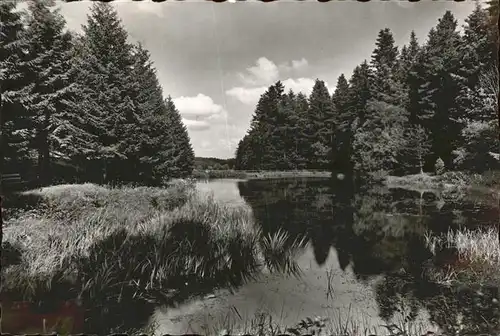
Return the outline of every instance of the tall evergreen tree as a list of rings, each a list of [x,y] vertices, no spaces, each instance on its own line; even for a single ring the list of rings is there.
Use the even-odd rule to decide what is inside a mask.
[[[334,152],[333,157],[334,163],[332,168],[336,171],[342,172],[345,174],[351,172],[352,168],[351,160],[352,148],[353,124],[356,118],[353,110],[350,105],[350,88],[348,82],[343,73],[338,78],[335,91],[332,97],[332,101],[335,107],[337,113],[333,148]]]
[[[133,51],[133,55],[135,62],[133,69],[134,78],[137,83],[138,91],[134,99],[137,107],[140,112],[141,118],[136,128],[136,142],[138,157],[137,168],[140,179],[143,183],[154,184],[161,184],[163,180],[169,176],[170,171],[161,169],[171,166],[165,163],[171,161],[170,157],[164,155],[166,146],[173,146],[173,142],[168,136],[171,123],[166,104],[163,97],[163,92],[157,77],[156,71],[150,58],[150,54],[141,44],[137,44]]]
[[[176,178],[183,178],[189,176],[192,172],[194,165],[194,154],[187,129],[182,120],[182,118],[179,112],[176,108],[173,101],[170,96],[165,101],[167,114],[170,125],[168,128],[169,135],[171,138],[171,144],[174,146],[165,146],[170,153],[170,155],[166,155],[165,158],[170,158],[169,177]]]
[[[295,134],[295,138],[297,151],[297,160],[298,158],[297,167],[299,169],[304,169],[308,167],[309,163],[308,159],[310,151],[310,144],[308,140],[307,134],[308,126],[308,118],[309,104],[307,96],[304,93],[300,92],[296,95],[295,112],[297,120],[297,125],[298,129]]]
[[[395,43],[392,33],[388,28],[380,30],[376,42],[376,47],[372,53],[372,57],[371,66],[373,70],[372,76],[373,76],[371,91],[372,95],[372,98],[378,101],[398,106],[402,106],[404,103],[402,84],[398,77],[398,49]]]
[[[299,155],[297,134],[300,132],[299,123],[299,115],[297,114],[296,97],[295,93],[290,89],[287,94],[283,95],[280,106],[280,120],[277,120],[279,127],[277,127],[277,136],[274,140],[281,144],[282,155],[278,155],[276,163],[276,168],[282,170],[297,169],[299,160]]]
[[[459,48],[461,41],[461,37],[457,30],[457,23],[451,12],[447,11],[439,21],[435,29],[431,29],[428,40],[413,70],[410,83],[410,99],[411,109],[419,122],[431,136],[432,150],[427,166],[433,166],[435,161],[440,157],[444,162],[446,167],[451,168],[453,156],[452,152],[459,139],[460,127],[460,111],[457,105],[457,97],[460,90],[459,81],[456,76],[460,66]]]
[[[414,113],[411,113],[410,97],[409,82],[412,70],[416,63],[421,49],[417,39],[414,31],[412,31],[410,35],[410,40],[409,44],[402,47],[401,53],[399,57],[398,63],[398,67],[396,73],[396,80],[401,83],[401,88],[403,99],[402,104],[410,113],[410,123],[415,124],[416,122],[416,117]]]
[[[311,168],[318,169],[328,169],[332,160],[333,131],[336,114],[335,115],[334,105],[325,83],[317,78],[313,87],[309,100],[309,109],[308,113],[309,119],[309,138],[312,145],[313,152],[310,160]]]
[[[79,72],[78,81],[82,88],[81,106],[88,120],[87,129],[98,138],[98,144],[94,149],[89,170],[102,173],[101,181],[134,180],[137,176],[138,148],[134,147],[135,132],[141,117],[133,99],[138,93],[137,83],[132,77],[135,63],[131,52],[133,47],[127,40],[128,36],[115,10],[107,3],[94,3],[91,8],[91,12],[84,27],[83,45],[78,63]]]
[[[30,145],[38,151],[38,173],[41,184],[51,183],[51,158],[65,158],[64,150],[74,134],[78,132],[70,122],[69,115],[74,114],[74,105],[71,98],[75,91],[75,87],[71,82],[74,72],[71,60],[72,44],[72,35],[65,30],[65,20],[55,7],[55,2],[50,0],[28,1],[28,7],[29,11],[26,34],[29,45],[29,74],[33,85],[30,95],[30,103],[28,109],[33,121],[33,125],[36,133]]]
[[[355,134],[353,144],[355,167],[361,174],[382,171],[388,173],[394,173],[399,165],[399,155],[404,143],[404,132],[407,121],[407,113],[404,107],[404,101],[402,85],[397,76],[398,66],[398,51],[394,43],[394,39],[389,29],[384,29],[379,32],[375,49],[372,54],[372,68],[371,97],[368,101],[366,107],[367,114],[364,123],[360,125]]]
[[[371,87],[371,82],[372,72],[367,62],[365,60],[363,63],[355,68],[349,83],[350,88],[349,99],[349,105],[352,110],[352,113],[357,117],[353,126],[354,130],[363,124],[366,118],[367,112],[366,110],[368,101],[372,98]]]
[[[0,173],[7,171],[21,171],[22,162],[30,159],[31,155],[28,144],[32,135],[31,119],[27,113],[25,106],[28,102],[29,94],[33,84],[29,83],[27,76],[27,56],[28,48],[21,13],[16,10],[17,1],[0,2]]]
[[[454,151],[455,157],[454,163],[457,168],[471,170],[480,172],[487,169],[493,169],[498,167],[498,162],[494,157],[498,152],[498,71],[495,66],[496,47],[489,21],[487,11],[478,4],[466,20],[463,42],[460,47],[461,55],[461,64],[458,73],[460,92],[457,98],[461,119],[460,118],[462,129],[458,148]]]

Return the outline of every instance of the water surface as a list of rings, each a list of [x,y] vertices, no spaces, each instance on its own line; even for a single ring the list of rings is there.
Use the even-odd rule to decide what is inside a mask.
[[[497,330],[498,324],[498,288],[494,286],[448,288],[430,281],[426,273],[429,263],[437,260],[425,243],[425,235],[429,230],[437,234],[465,226],[477,230],[496,224],[499,209],[485,198],[443,195],[440,191],[423,193],[379,186],[356,191],[346,182],[333,182],[328,179],[274,180],[218,180],[197,183],[198,190],[205,195],[212,194],[217,200],[230,205],[251,207],[257,224],[266,234],[283,230],[289,234],[291,240],[306,236],[308,244],[296,258],[303,274],[300,278],[278,274],[262,274],[257,280],[246,284],[234,292],[218,291],[214,297],[187,302],[175,308],[158,308],[152,318],[158,325],[157,334],[203,333],[221,329],[227,325],[244,325],[258,312],[265,312],[287,325],[293,325],[305,317],[329,316],[335,323],[350,324],[373,330],[381,331],[381,326],[406,320],[427,330],[441,329],[452,333],[459,328],[473,332]],[[437,255],[448,256],[448,265],[457,256],[452,251],[442,250]]]

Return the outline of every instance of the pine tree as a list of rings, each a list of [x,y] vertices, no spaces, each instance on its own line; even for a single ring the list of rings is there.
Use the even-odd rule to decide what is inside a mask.
[[[300,92],[296,95],[295,110],[295,114],[297,118],[297,126],[298,130],[295,134],[295,138],[297,151],[297,169],[306,169],[309,165],[308,157],[308,153],[310,153],[310,143],[307,137],[308,122],[308,118],[309,104],[307,96],[304,93]]]
[[[433,166],[437,158],[441,157],[448,169],[452,167],[452,152],[459,139],[460,129],[460,111],[457,105],[457,99],[460,89],[457,73],[460,66],[459,46],[461,42],[461,37],[456,29],[457,24],[451,12],[447,11],[439,21],[438,25],[430,31],[428,41],[419,57],[411,76],[410,83],[410,104],[411,113],[415,114],[419,124],[431,135],[432,149],[427,165],[429,167]]]
[[[170,150],[171,155],[167,157],[171,160],[169,172],[169,177],[176,178],[183,178],[191,175],[194,165],[194,153],[186,126],[182,123],[182,118],[179,112],[176,108],[173,101],[170,96],[165,100],[167,114],[170,125],[168,130],[173,146],[167,146],[167,151]]]
[[[135,142],[137,126],[141,118],[140,111],[135,104],[134,99],[138,94],[137,82],[133,77],[133,69],[135,62],[132,56],[132,45],[127,42],[127,34],[115,10],[107,3],[95,3],[91,8],[91,12],[83,29],[82,47],[77,64],[79,71],[78,81],[82,89],[81,108],[88,121],[87,129],[98,138],[98,145],[94,149],[87,171],[97,172],[99,176],[90,177],[101,182],[138,180],[138,165],[140,154]]]
[[[152,184],[156,185],[161,184],[164,177],[168,176],[168,171],[162,171],[161,168],[164,162],[169,160],[169,158],[160,156],[163,151],[164,141],[171,141],[165,138],[171,123],[168,119],[166,103],[163,98],[163,92],[157,77],[155,68],[150,58],[150,54],[141,44],[137,44],[134,49],[132,54],[135,60],[135,64],[133,68],[133,77],[137,83],[138,91],[134,99],[137,108],[140,112],[141,117],[136,127],[136,132],[135,143],[138,156],[137,169],[140,181],[144,184]]]
[[[30,94],[31,98],[28,108],[36,134],[29,145],[36,149],[38,153],[38,173],[41,184],[51,183],[51,161],[55,159],[68,161],[68,156],[66,150],[68,144],[75,141],[74,137],[79,131],[71,122],[75,106],[71,100],[75,92],[75,86],[71,82],[74,72],[71,59],[72,53],[72,35],[65,30],[65,20],[54,7],[56,2],[49,0],[31,1],[28,4],[29,13],[26,32],[27,39],[29,43],[29,73],[33,86]]]
[[[410,112],[410,123],[416,123],[416,119],[415,115],[411,113],[410,97],[409,88],[409,84],[411,73],[416,63],[421,49],[417,39],[414,31],[412,31],[410,35],[410,41],[407,47],[405,44],[402,48],[400,56],[398,62],[398,67],[396,71],[396,80],[402,84],[401,89],[403,97],[402,105]]]
[[[349,105],[356,118],[353,128],[354,131],[363,124],[366,118],[367,111],[366,110],[368,101],[372,98],[371,85],[372,71],[365,60],[363,63],[355,68],[349,83],[350,88],[349,101]]]
[[[373,71],[372,74],[372,86],[371,88],[372,98],[377,101],[384,102],[397,106],[404,106],[404,99],[402,85],[403,84],[398,77],[398,49],[395,43],[392,33],[388,28],[380,30],[376,43],[376,47],[372,54],[371,66]]]
[[[33,85],[29,81],[27,75],[27,56],[28,48],[21,14],[16,11],[17,2],[13,1],[0,2],[0,173],[7,171],[23,172],[22,165],[26,166],[26,161],[30,161],[33,156],[28,145],[32,136],[32,128],[26,105],[29,101],[29,93]]]
[[[353,143],[355,169],[363,174],[367,173],[371,174],[376,172],[395,173],[399,167],[400,162],[400,152],[404,146],[404,132],[407,122],[407,114],[404,104],[402,85],[397,76],[398,66],[398,51],[394,43],[394,39],[389,29],[382,29],[379,34],[372,56],[372,65],[371,98],[367,101],[366,108],[367,113],[364,121],[356,131]]]
[[[300,131],[299,126],[299,115],[297,114],[296,97],[295,93],[290,89],[287,94],[283,95],[280,106],[280,120],[278,120],[279,126],[277,129],[278,136],[274,139],[281,145],[282,155],[278,155],[276,168],[282,170],[297,169],[299,160],[298,143],[297,135]]]
[[[279,130],[276,129],[280,126],[277,121],[283,118],[280,117],[280,105],[282,101],[284,88],[282,83],[279,81],[271,85],[265,93],[261,95],[254,114],[252,118],[251,130],[250,131],[252,142],[251,150],[254,152],[250,155],[255,159],[254,167],[257,169],[270,170],[275,169],[275,161],[278,156],[283,154],[280,150]]]
[[[331,97],[324,82],[316,78],[309,100],[309,109],[308,113],[310,126],[308,131],[309,139],[312,145],[313,153],[311,153],[313,156],[309,158],[311,167],[315,169],[328,169],[332,161],[333,131],[336,114],[334,108]]]
[[[343,174],[350,173],[352,169],[351,158],[352,140],[353,132],[352,128],[356,117],[350,105],[350,88],[346,78],[342,73],[337,80],[336,90],[331,98],[337,112],[337,117],[335,123],[335,131],[333,148],[334,152],[333,156],[334,164],[333,163],[334,170],[345,173]]]

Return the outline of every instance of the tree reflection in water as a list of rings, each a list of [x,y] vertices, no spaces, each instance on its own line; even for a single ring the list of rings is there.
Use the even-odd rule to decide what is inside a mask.
[[[475,216],[478,212],[477,204],[464,199],[444,201],[442,195],[373,186],[369,188],[355,188],[349,180],[253,180],[239,183],[240,194],[252,208],[257,221],[265,233],[273,233],[280,229],[285,230],[290,236],[290,241],[305,235],[312,247],[317,264],[321,266],[326,262],[332,247],[336,250],[340,268],[345,271],[349,264],[359,281],[365,281],[377,276],[382,276],[375,289],[381,317],[388,322],[397,312],[404,310],[408,321],[414,321],[422,308],[429,312],[431,321],[436,324],[446,333],[495,333],[500,331],[498,297],[498,286],[476,286],[448,287],[432,282],[429,276],[429,265],[438,265],[437,261],[447,254],[453,259],[457,257],[456,251],[445,249],[432,253],[426,244],[424,236],[428,229],[437,234],[446,232],[466,224],[471,228],[481,225],[496,225],[483,216]],[[485,211],[484,204],[478,211]]]

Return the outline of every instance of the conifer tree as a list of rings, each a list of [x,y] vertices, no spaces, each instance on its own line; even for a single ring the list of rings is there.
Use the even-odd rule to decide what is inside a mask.
[[[457,30],[457,23],[451,12],[447,11],[437,24],[436,28],[431,29],[427,42],[418,58],[410,79],[410,101],[411,109],[419,123],[431,135],[432,151],[426,166],[432,167],[437,158],[441,158],[448,169],[452,167],[452,152],[459,139],[460,129],[460,111],[457,105],[457,99],[460,89],[457,73],[460,66],[459,46],[461,42],[461,38]]]
[[[309,109],[308,113],[309,121],[309,131],[308,133],[313,152],[310,160],[311,168],[318,169],[328,169],[332,160],[333,130],[335,118],[336,117],[333,103],[330,95],[324,81],[317,79],[313,87],[309,100]]]
[[[351,160],[351,156],[352,138],[353,134],[352,127],[356,117],[353,110],[350,105],[350,89],[348,81],[342,73],[337,80],[336,90],[331,98],[337,112],[337,115],[335,123],[335,131],[333,148],[334,150],[333,158],[334,162],[333,169],[348,175],[352,169]]]
[[[304,93],[300,92],[296,95],[295,109],[295,113],[297,120],[297,125],[298,129],[295,134],[295,138],[297,151],[297,169],[304,169],[309,166],[308,155],[310,152],[310,144],[307,137],[308,122],[308,118],[309,104],[307,96]]]
[[[354,130],[363,124],[366,118],[367,112],[366,110],[368,101],[372,98],[371,87],[371,83],[372,71],[365,60],[363,63],[355,68],[349,84],[350,88],[349,101],[349,105],[352,110],[352,113],[357,117],[353,126]]]
[[[411,112],[409,82],[412,70],[416,63],[421,49],[417,39],[414,31],[412,31],[410,35],[410,40],[409,44],[402,47],[401,53],[399,57],[396,73],[396,79],[401,85],[400,89],[402,92],[403,99],[402,104],[410,113],[410,123],[415,125],[416,121],[415,114]]]
[[[170,163],[169,172],[168,176],[174,178],[183,178],[189,176],[192,172],[194,165],[194,154],[187,129],[182,120],[182,118],[179,112],[176,108],[173,101],[170,96],[165,100],[166,107],[166,111],[170,125],[168,129],[169,135],[171,138],[173,146],[166,145],[167,151],[170,151],[170,155],[165,156],[171,160]]]
[[[29,44],[28,52],[29,56],[29,73],[33,86],[30,92],[29,114],[32,118],[35,135],[29,145],[36,149],[38,153],[38,173],[40,183],[46,184],[51,182],[51,159],[60,159],[68,161],[67,146],[79,132],[78,128],[71,124],[71,116],[74,112],[74,104],[71,100],[75,93],[75,87],[71,82],[74,72],[71,59],[72,45],[72,35],[65,30],[65,20],[55,7],[55,2],[50,0],[28,1],[29,12],[26,33],[26,37]]]
[[[394,173],[399,165],[399,154],[403,147],[404,141],[404,132],[407,121],[407,113],[404,107],[402,84],[397,78],[398,54],[397,48],[394,44],[394,39],[389,29],[382,29],[379,34],[372,56],[372,67],[371,98],[367,103],[367,113],[364,123],[360,125],[355,134],[353,144],[355,167],[361,174],[379,172]]]
[[[457,168],[481,172],[485,170],[498,168],[498,160],[494,158],[499,153],[498,144],[498,71],[495,66],[496,60],[496,49],[495,42],[491,28],[487,11],[478,5],[465,21],[463,42],[460,47],[461,55],[461,65],[458,72],[458,77],[460,88],[460,92],[457,98],[457,102],[461,115],[461,125],[460,144],[454,152],[455,156],[454,164]]]
[[[98,145],[94,149],[90,166],[88,170],[95,172],[101,172],[99,177],[93,177],[104,182],[136,179],[138,174],[136,165],[138,161],[138,148],[135,148],[133,141],[137,137],[136,130],[141,117],[133,99],[138,95],[137,83],[132,77],[135,63],[132,57],[132,46],[127,40],[128,35],[123,27],[117,13],[109,3],[94,3],[91,8],[91,12],[83,29],[82,48],[77,62],[79,71],[78,82],[82,88],[81,107],[88,120],[87,129],[98,138]]]
[[[16,10],[17,1],[0,2],[0,173],[8,171],[22,171],[22,165],[26,166],[26,161],[33,157],[28,145],[32,136],[31,119],[27,113],[26,105],[29,98],[29,92],[32,87],[27,77],[27,56],[28,48],[21,13]]]
[[[299,117],[297,113],[296,100],[296,95],[291,89],[287,94],[283,95],[280,106],[280,120],[277,120],[279,126],[277,129],[277,136],[276,140],[282,147],[277,149],[282,151],[282,154],[278,153],[276,168],[283,170],[296,169],[299,161],[298,155],[298,142],[297,135],[300,130],[299,127]]]

